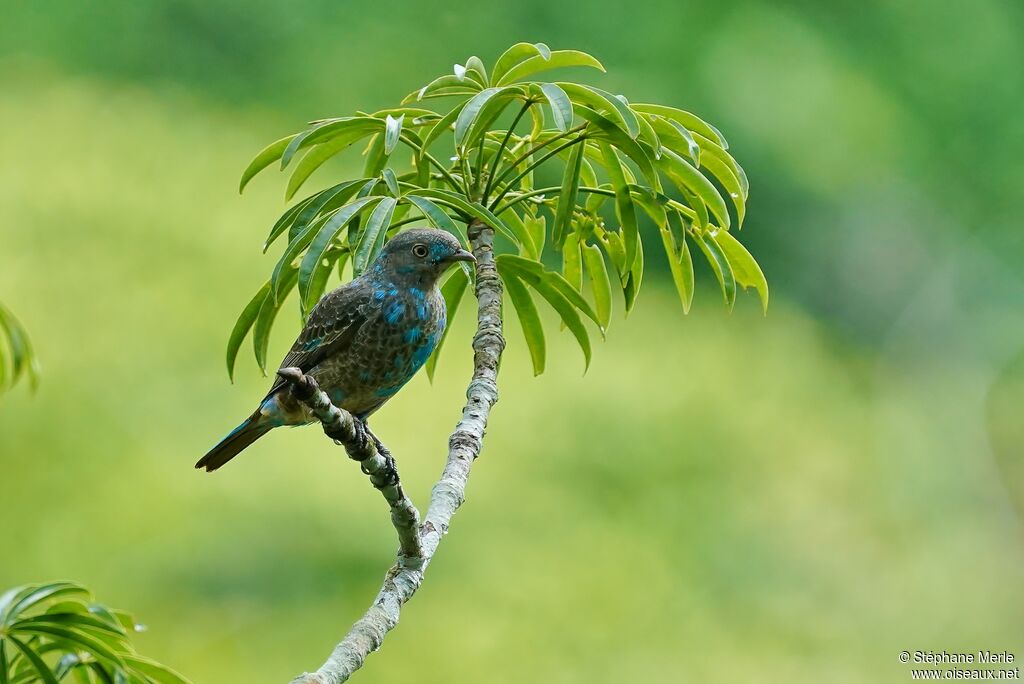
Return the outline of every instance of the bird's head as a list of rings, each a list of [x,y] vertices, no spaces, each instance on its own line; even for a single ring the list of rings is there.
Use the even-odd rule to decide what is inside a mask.
[[[394,280],[406,280],[418,282],[422,284],[434,284],[449,267],[459,261],[476,261],[472,254],[461,247],[457,239],[449,233],[441,230],[422,228],[417,228],[401,232],[385,244],[381,253],[371,270]]]

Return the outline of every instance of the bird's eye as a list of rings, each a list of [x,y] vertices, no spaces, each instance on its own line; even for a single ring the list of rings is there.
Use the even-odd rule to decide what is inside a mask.
[[[412,250],[412,254],[418,258],[425,258],[428,254],[428,249],[425,245],[421,244],[417,244],[413,246]]]

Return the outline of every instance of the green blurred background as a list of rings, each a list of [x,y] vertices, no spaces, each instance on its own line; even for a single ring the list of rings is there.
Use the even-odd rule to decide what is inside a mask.
[[[774,289],[768,317],[749,292],[728,315],[705,273],[693,312],[684,318],[658,259],[629,321],[616,321],[586,377],[572,339],[554,334],[548,373],[532,379],[521,335],[511,322],[501,395],[464,506],[402,623],[357,679],[362,682],[865,682],[910,680],[899,650],[1007,649],[1024,657],[1024,459],[1024,229],[1018,216],[1024,197],[1024,5],[1013,0],[594,2],[449,3],[207,0],[94,2],[14,0],[0,28],[0,295],[33,333],[45,374],[35,397],[22,387],[0,399],[0,586],[67,577],[89,584],[105,602],[132,609],[149,628],[139,648],[203,683],[280,682],[318,665],[374,594],[396,548],[385,507],[356,468],[315,429],[275,432],[214,477],[192,471],[193,461],[248,412],[267,384],[246,353],[234,387],[227,382],[222,351],[234,317],[273,265],[258,247],[282,207],[283,180],[269,172],[238,198],[237,175],[257,149],[314,118],[384,107],[474,53],[489,63],[511,42],[527,40],[592,51],[610,69],[607,76],[578,75],[631,98],[691,108],[725,131],[753,186],[742,240],[759,259]],[[375,420],[421,506],[441,466],[469,372],[470,317],[458,318],[434,386],[420,376]],[[298,326],[298,316],[282,316],[271,352],[281,356]]]

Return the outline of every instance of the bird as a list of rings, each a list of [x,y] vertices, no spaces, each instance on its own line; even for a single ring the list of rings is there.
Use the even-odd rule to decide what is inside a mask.
[[[457,262],[472,262],[476,260],[451,233],[437,229],[415,228],[404,230],[386,242],[377,258],[362,275],[324,295],[312,309],[301,332],[279,367],[296,367],[313,378],[334,404],[350,413],[365,427],[367,418],[394,396],[427,360],[439,342],[446,326],[446,306],[438,284],[446,271]],[[275,427],[304,425],[316,421],[310,411],[292,395],[289,384],[279,376],[255,411],[197,462],[195,467],[211,472],[216,470]]]

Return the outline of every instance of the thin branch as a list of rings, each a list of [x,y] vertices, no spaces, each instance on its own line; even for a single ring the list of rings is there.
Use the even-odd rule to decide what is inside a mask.
[[[533,100],[527,99],[507,130],[503,139],[493,159],[483,193],[481,197],[481,204],[486,206],[488,198],[493,186],[493,181],[504,151],[515,128],[534,102]],[[484,148],[484,141],[486,141],[486,135],[484,135],[481,144],[481,152]]]
[[[499,194],[491,204],[489,208],[493,210],[505,196],[515,185],[521,179],[533,170],[555,155],[573,145],[585,142],[588,136],[582,134],[580,136],[560,145],[547,153],[538,160],[533,162],[528,166],[511,181],[506,185],[504,190]]]
[[[426,150],[405,136],[400,136],[400,140],[420,155],[424,157],[439,170],[442,175],[455,191],[461,190],[456,180],[446,168],[434,157]]]
[[[303,374],[300,368],[284,368],[278,371],[278,375],[290,384],[293,395],[308,408],[321,423],[325,434],[343,447],[350,458],[360,463],[362,471],[368,476],[372,484],[383,495],[391,510],[391,517],[399,539],[401,557],[414,560],[422,558],[423,552],[418,531],[419,513],[403,489],[394,459],[383,445],[369,430],[365,424],[355,419],[350,413],[333,405],[325,392],[321,390],[313,378]]]
[[[440,478],[433,488],[427,513],[418,535],[422,553],[418,558],[399,555],[397,562],[386,574],[382,587],[370,608],[353,626],[317,672],[300,675],[291,684],[341,684],[362,666],[369,654],[380,647],[387,633],[397,625],[402,607],[413,595],[421,584],[426,569],[448,529],[452,516],[465,499],[465,491],[471,467],[482,447],[484,432],[491,409],[498,399],[497,372],[505,343],[502,333],[502,286],[496,268],[493,251],[494,229],[474,220],[467,228],[476,260],[478,313],[477,330],[473,340],[474,369],[461,419],[450,437],[447,461]],[[327,405],[313,411],[322,421],[325,417],[333,429],[338,411],[322,392],[313,399],[322,399]]]
[[[509,174],[513,172],[518,165],[540,150],[557,141],[583,130],[588,126],[584,123],[552,137],[528,150],[504,166],[492,184],[492,190],[496,188]]]

